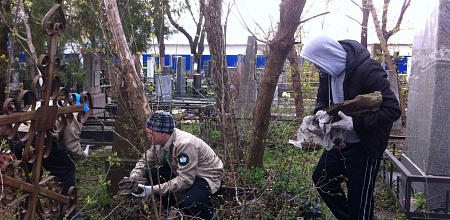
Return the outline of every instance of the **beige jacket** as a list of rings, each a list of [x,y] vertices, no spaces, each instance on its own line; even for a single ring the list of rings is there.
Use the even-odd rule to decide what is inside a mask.
[[[131,172],[130,177],[144,177],[146,163],[151,167],[160,164],[170,164],[172,168],[172,172],[176,177],[167,182],[153,186],[153,190],[158,194],[165,195],[170,191],[176,193],[190,188],[196,178],[202,178],[206,180],[211,188],[211,192],[214,193],[220,188],[224,172],[223,168],[223,164],[221,160],[209,145],[202,140],[189,133],[180,130],[175,128],[173,133],[164,147],[157,145],[146,151],[146,154],[137,163],[135,167]],[[169,152],[172,147],[172,153]]]
[[[57,133],[51,132],[52,137],[58,142],[62,142],[67,152],[70,156],[72,160],[77,161],[85,158],[86,156],[80,144],[81,127],[79,122],[76,120],[77,116],[77,113],[74,113],[74,119],[70,125],[66,125],[62,131]],[[29,126],[30,122],[28,122],[28,126],[22,123],[19,127],[18,131],[23,132],[29,132]],[[58,125],[60,121],[56,121],[56,128]]]
[[[74,114],[74,119],[70,125],[66,125],[63,130],[63,132],[59,132],[57,135],[58,135],[58,142],[62,141],[63,145],[64,145],[67,152],[70,156],[72,160],[77,161],[78,161],[87,157],[86,156],[82,148],[81,147],[80,141],[81,129],[80,123],[76,120],[76,114]]]

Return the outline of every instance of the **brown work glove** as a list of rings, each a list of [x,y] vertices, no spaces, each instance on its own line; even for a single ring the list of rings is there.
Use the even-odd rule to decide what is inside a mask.
[[[119,183],[119,188],[118,195],[121,196],[126,196],[131,195],[132,192],[137,193],[139,193],[136,191],[140,188],[136,186],[139,184],[148,185],[148,182],[146,178],[132,177],[124,177]]]

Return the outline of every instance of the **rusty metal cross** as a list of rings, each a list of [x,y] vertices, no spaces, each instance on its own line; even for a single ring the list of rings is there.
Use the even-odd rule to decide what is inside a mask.
[[[48,53],[40,56],[38,62],[38,68],[42,74],[35,77],[32,83],[31,90],[24,90],[15,99],[11,98],[6,99],[3,106],[4,115],[0,115],[0,125],[4,134],[10,139],[17,137],[17,132],[21,124],[29,124],[29,131],[20,141],[27,141],[22,160],[18,160],[12,163],[6,163],[1,167],[0,182],[2,204],[8,206],[18,206],[21,201],[27,200],[28,205],[26,209],[24,219],[33,219],[38,218],[45,219],[53,215],[67,216],[77,207],[77,191],[75,187],[71,187],[67,196],[61,196],[62,186],[57,177],[53,176],[42,178],[42,160],[50,154],[52,145],[50,132],[59,132],[74,119],[74,113],[79,112],[76,120],[84,122],[93,110],[92,100],[90,94],[85,92],[81,94],[80,104],[76,104],[74,95],[70,94],[66,88],[60,87],[60,81],[56,74],[60,66],[60,60],[56,55],[58,39],[65,31],[66,27],[65,15],[60,4],[56,4],[45,16],[42,22],[43,31],[50,37],[48,45]],[[40,87],[42,93],[42,98],[38,101],[35,92],[39,81],[43,81]],[[22,100],[27,95],[32,97],[32,104],[23,104]],[[26,163],[32,164],[32,173],[29,172]],[[56,89],[52,92],[52,81],[56,81]],[[85,113],[84,108],[85,103],[91,109]],[[41,107],[37,108],[37,101],[41,102]],[[35,147],[31,146],[35,139]],[[57,120],[59,125],[55,127]],[[61,204],[63,208],[59,209]]]

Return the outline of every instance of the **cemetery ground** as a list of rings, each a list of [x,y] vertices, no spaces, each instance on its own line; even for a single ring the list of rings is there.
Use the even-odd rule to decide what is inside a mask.
[[[325,148],[314,145],[305,145],[301,149],[287,143],[291,139],[295,139],[298,127],[293,119],[294,106],[292,98],[279,98],[272,111],[274,116],[270,123],[264,159],[264,170],[256,168],[251,170],[246,170],[244,162],[231,166],[224,158],[224,146],[220,145],[220,132],[214,121],[206,121],[192,120],[188,123],[177,123],[177,127],[201,138],[211,146],[223,159],[226,167],[224,183],[228,189],[214,198],[216,211],[214,219],[336,219],[321,199],[312,182],[311,176],[317,162]],[[159,197],[150,198],[120,197],[109,192],[107,177],[112,174],[110,165],[123,165],[115,153],[111,152],[111,147],[98,144],[90,158],[76,163],[76,184],[78,192],[78,206],[77,210],[80,215],[88,215],[92,219],[166,219],[167,213],[159,204]],[[374,193],[375,201],[375,219],[405,219],[395,201],[391,196],[384,182],[378,177]],[[311,115],[316,89],[306,84],[304,94],[305,112]],[[13,219],[17,214],[13,208],[6,208],[2,206],[0,210],[0,219]],[[404,148],[404,140],[396,140],[392,139],[389,144],[388,149],[395,148],[399,156]],[[248,142],[249,130],[244,130],[239,132],[243,136],[244,149],[248,149]],[[392,135],[404,135],[404,129]],[[415,200],[421,202],[420,197]]]
[[[216,219],[331,219],[336,219],[322,201],[313,185],[311,178],[315,165],[323,150],[321,146],[304,146],[302,150],[286,143],[294,137],[297,131],[297,126],[290,120],[286,118],[271,122],[268,145],[264,156],[265,170],[257,169],[250,171],[245,170],[243,165],[233,171],[229,169],[226,170],[225,185],[230,186],[236,186],[237,193],[231,192],[215,197]],[[164,216],[166,212],[160,209],[159,202],[152,202],[151,198],[144,199],[131,197],[123,198],[107,192],[107,183],[106,178],[110,167],[104,164],[106,160],[110,162],[105,164],[121,163],[111,153],[110,149],[102,147],[97,149],[89,160],[85,160],[77,163],[77,182],[80,214],[89,215],[93,219],[161,219],[155,216]],[[375,191],[375,209],[376,219],[405,219],[400,212],[394,200],[390,195],[384,183],[378,178]],[[198,124],[185,124],[180,128],[200,136]],[[390,142],[390,149],[395,144],[397,152],[404,148],[404,140],[394,140]],[[212,144],[216,152],[223,156],[221,147]],[[154,198],[159,201],[159,196]]]

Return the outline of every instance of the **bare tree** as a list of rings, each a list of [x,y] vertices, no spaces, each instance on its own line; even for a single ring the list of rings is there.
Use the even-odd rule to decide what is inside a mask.
[[[190,47],[191,53],[194,57],[194,62],[197,63],[197,70],[200,74],[201,66],[201,58],[203,54],[204,50],[205,28],[204,30],[203,19],[204,18],[203,11],[203,7],[200,7],[199,14],[199,20],[197,21],[193,15],[192,8],[190,5],[188,0],[185,1],[187,7],[186,7],[189,12],[192,16],[193,21],[196,25],[196,30],[194,39],[187,31],[187,30],[174,20],[171,9],[168,3],[166,6],[166,13],[171,24],[180,32],[186,37],[189,43]]]
[[[158,29],[159,27],[159,35],[157,39],[158,41],[159,50],[160,62],[159,64],[161,71],[165,65],[165,49],[164,29],[164,13],[165,15],[164,8],[164,2],[163,0],[159,3],[161,3],[160,11],[157,11],[157,15],[158,13],[159,15],[160,20],[159,21],[160,23]]]
[[[290,59],[290,68],[291,77],[293,85],[294,97],[295,104],[296,120],[297,124],[300,125],[303,117],[304,115],[304,111],[303,98],[301,80],[300,71],[298,63],[298,57],[295,44],[293,46],[288,55]]]
[[[3,19],[5,14],[10,14],[11,12],[11,2],[10,0],[0,1],[0,15],[2,15],[2,19],[0,19],[0,56],[4,54],[8,54],[8,47],[9,35],[9,31],[8,22],[4,19]],[[0,89],[0,101],[0,105],[2,105],[2,107],[6,96],[4,88],[6,87],[6,83],[7,75],[5,74],[7,71],[7,63],[5,59],[0,59]]]
[[[285,60],[294,43],[294,35],[300,22],[300,17],[306,2],[306,0],[282,0],[280,6],[280,20],[278,29],[274,37],[269,43],[270,52],[267,61],[263,76],[260,83],[254,114],[251,144],[250,142],[249,156],[247,162],[247,168],[250,168],[254,166],[263,168],[263,159],[265,148],[264,142],[267,137],[268,128],[271,114],[271,107],[277,82],[282,72]]]
[[[23,3],[19,5],[19,7],[20,13],[26,30],[26,34],[27,38],[25,39],[22,37],[18,35],[18,38],[25,41],[27,44],[29,48],[30,57],[29,62],[33,65],[30,65],[30,72],[29,79],[33,79],[34,77],[34,70],[37,64],[37,54],[34,46],[32,40],[32,36],[30,27],[28,21],[27,15],[25,12],[24,5]]]
[[[362,0],[362,4],[360,5],[359,5],[353,0],[349,0],[357,6],[359,7],[363,14],[361,24],[360,22],[361,28],[361,38],[360,43],[365,47],[367,47],[367,38],[368,22],[370,14],[370,9],[368,6],[368,0]],[[353,19],[352,17],[351,19]]]
[[[396,69],[390,54],[388,46],[388,41],[391,36],[396,33],[400,30],[400,26],[405,12],[410,5],[411,0],[404,0],[397,22],[395,26],[392,30],[387,30],[387,19],[388,11],[390,0],[384,0],[382,19],[381,27],[378,17],[376,9],[373,4],[373,0],[367,0],[369,9],[370,9],[376,30],[377,35],[379,39],[381,48],[382,48],[384,59],[389,70],[394,70]],[[398,79],[399,86],[398,84],[399,92],[398,90],[402,113],[402,121],[404,122],[406,118],[405,103],[401,89],[400,81]]]
[[[204,7],[205,27],[207,34],[207,38],[210,50],[213,76],[216,105],[219,115],[219,120],[221,123],[225,153],[230,142],[233,147],[233,155],[235,160],[240,161],[242,152],[239,148],[239,138],[237,132],[237,126],[235,120],[230,91],[230,86],[227,63],[223,30],[221,25],[222,7],[222,0],[200,0],[202,7]]]
[[[128,100],[135,117],[139,123],[138,129],[145,129],[145,125],[147,118],[152,114],[148,105],[148,100],[142,84],[135,68],[131,53],[126,40],[118,10],[117,4],[115,0],[105,0],[106,13],[108,18],[108,24],[112,32],[116,45],[117,53],[119,57],[120,69],[119,81],[121,81],[125,84],[129,99]]]

